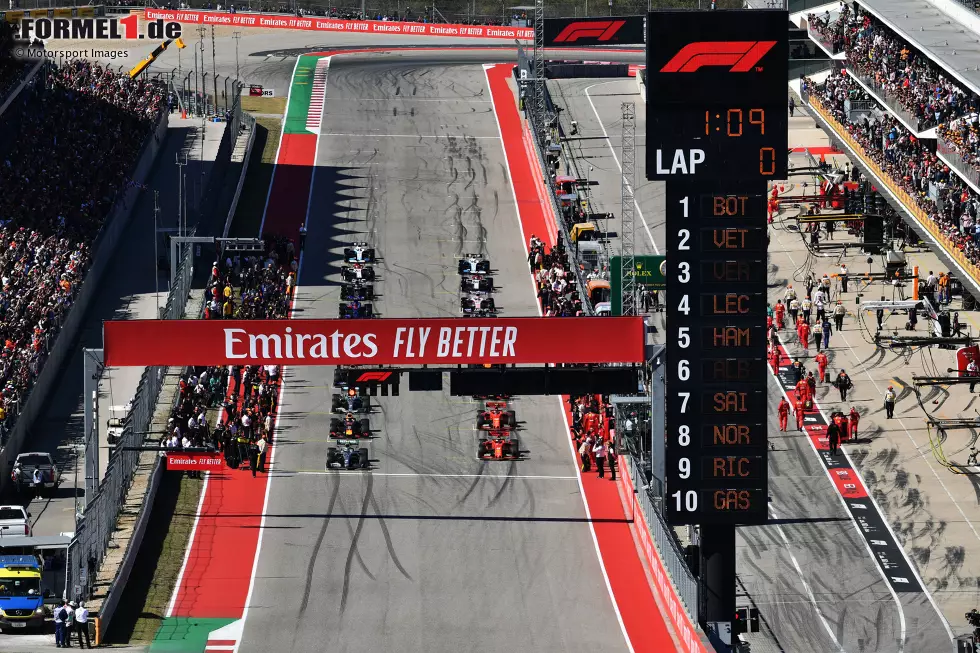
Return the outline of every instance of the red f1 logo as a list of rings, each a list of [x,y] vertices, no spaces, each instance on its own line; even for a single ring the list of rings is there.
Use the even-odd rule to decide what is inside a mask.
[[[393,374],[390,372],[377,371],[375,372],[364,372],[356,379],[355,383],[375,381],[373,382],[382,382],[388,379]]]
[[[729,72],[749,72],[776,43],[775,41],[725,41],[723,42],[696,42],[686,45],[662,68],[661,72],[673,73],[678,72],[687,73],[694,72],[705,66],[730,66]]]
[[[569,43],[574,42],[581,38],[593,38],[601,42],[608,42],[626,22],[622,20],[607,21],[584,21],[574,22],[566,26],[554,39],[554,43]]]

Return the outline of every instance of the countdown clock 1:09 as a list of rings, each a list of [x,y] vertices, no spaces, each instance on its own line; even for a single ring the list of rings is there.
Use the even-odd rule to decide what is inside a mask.
[[[774,147],[765,145],[767,132],[772,135],[774,129],[779,128],[773,123],[785,121],[772,119],[777,116],[782,118],[783,109],[773,116],[773,110],[759,107],[715,107],[705,109],[703,113],[703,134],[709,141],[722,145],[727,149],[734,146],[740,150],[744,147],[747,152],[758,150],[758,174],[763,177],[775,178],[778,168],[777,162],[781,154]],[[739,141],[737,145],[733,142],[725,143],[728,139]],[[767,124],[767,112],[770,118]]]

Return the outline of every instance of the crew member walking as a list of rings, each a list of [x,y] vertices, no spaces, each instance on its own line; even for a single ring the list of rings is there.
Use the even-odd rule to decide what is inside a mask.
[[[850,378],[842,368],[835,381],[834,384],[839,391],[841,401],[847,401],[847,392],[854,386]]]
[[[821,352],[816,355],[815,360],[817,364],[818,368],[819,381],[823,383],[827,382],[826,371],[829,361],[826,353]]]
[[[804,414],[805,410],[804,406],[804,402],[802,398],[797,397],[795,407],[794,413],[796,418],[797,429],[801,431],[803,430],[804,420]]]
[[[831,455],[837,455],[839,452],[840,437],[841,433],[840,432],[839,419],[836,419],[828,425],[827,430],[828,444]]]
[[[858,431],[858,427],[860,419],[860,416],[855,407],[852,406],[848,415],[848,421],[850,433],[850,438],[852,439],[856,438]]]
[[[800,323],[798,330],[799,341],[804,351],[809,352],[810,325],[805,321]]]
[[[779,423],[779,431],[787,431],[788,417],[790,407],[785,397],[782,397],[777,408],[777,412]]]
[[[846,313],[846,309],[840,300],[838,300],[836,305],[834,306],[833,313],[834,320],[837,331],[842,331],[843,323],[844,318]]]
[[[598,471],[598,478],[604,478],[604,471],[605,465],[604,465],[607,449],[605,444],[601,437],[597,437],[595,445],[593,447],[593,454],[595,458]]]
[[[886,412],[886,419],[892,419],[893,417],[894,409],[897,398],[892,386],[889,386],[884,397],[884,405]]]

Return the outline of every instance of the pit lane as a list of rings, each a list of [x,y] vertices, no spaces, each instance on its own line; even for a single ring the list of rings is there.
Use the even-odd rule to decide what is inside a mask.
[[[483,464],[475,459],[475,402],[441,393],[414,393],[374,400],[381,410],[371,415],[372,428],[381,431],[371,445],[374,473],[323,472],[333,367],[287,369],[276,456],[260,552],[240,651],[331,649],[374,651],[389,647],[409,651],[622,650],[626,647],[592,543],[558,399],[520,397],[517,406],[526,461]],[[504,316],[537,314],[515,207],[482,63],[496,59],[494,53],[395,53],[385,57],[358,54],[331,60],[297,307],[297,318],[335,317],[342,243],[368,239],[381,257],[375,309],[384,317],[446,317],[459,315],[457,257],[464,252],[487,253],[495,269],[496,301]]]

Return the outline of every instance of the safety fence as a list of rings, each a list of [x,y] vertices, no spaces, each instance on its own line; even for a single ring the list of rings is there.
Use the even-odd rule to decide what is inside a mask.
[[[658,554],[664,565],[678,597],[681,601],[685,612],[693,623],[698,623],[699,596],[698,589],[699,585],[686,560],[672,527],[666,523],[653,490],[645,480],[646,476],[631,455],[628,471],[636,492],[637,504],[640,508],[649,533],[653,539]]]
[[[107,468],[96,493],[88,502],[83,515],[77,517],[75,538],[69,548],[66,586],[69,599],[86,600],[91,597],[96,574],[108,550],[129,489],[138,466],[142,448],[147,439],[168,367],[152,366],[145,369],[140,380],[120,436],[110,453]],[[190,296],[193,273],[193,247],[186,247],[161,316],[164,319],[182,319]]]
[[[906,212],[914,218],[919,226],[929,233],[935,243],[944,250],[945,254],[951,259],[970,277],[976,286],[980,286],[980,268],[965,256],[953,240],[941,231],[939,227],[908,192],[896,183],[865,151],[863,147],[843,126],[839,124],[830,112],[822,106],[821,102],[816,98],[804,94],[804,99],[809,105],[833,131],[833,137],[844,143],[860,158],[862,163],[888,190],[903,206]]]
[[[547,149],[550,145],[561,147],[554,143],[558,136],[557,119],[553,120],[555,127],[547,125],[548,118],[544,116],[537,116],[533,101],[527,101],[525,105],[533,143],[544,182],[559,236],[566,245],[570,248],[572,241],[559,204],[556,183],[548,162]],[[586,291],[586,279],[581,267],[576,264],[571,266],[575,272],[576,289],[582,302],[583,312],[587,315],[594,315],[594,309]],[[518,48],[518,65],[514,70],[518,85],[522,90],[523,95],[524,84],[521,77],[533,77],[533,61],[528,58],[526,51],[522,46]],[[555,115],[554,107],[545,85],[542,81],[541,85],[545,94],[546,111],[551,117]]]

